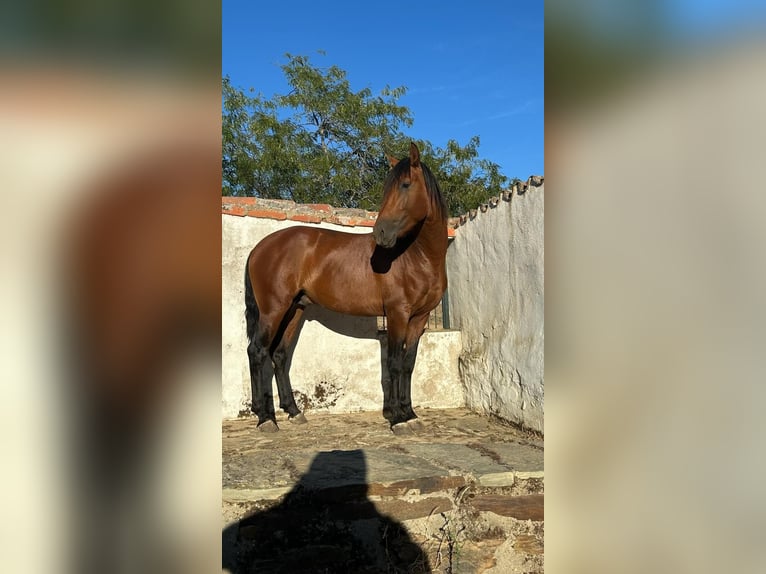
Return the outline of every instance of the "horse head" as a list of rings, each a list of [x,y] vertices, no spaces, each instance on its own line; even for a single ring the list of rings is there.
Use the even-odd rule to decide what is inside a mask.
[[[424,167],[421,163],[419,150],[415,144],[411,143],[408,157],[398,161],[390,157],[391,170],[384,183],[383,201],[373,231],[374,240],[379,247],[392,248],[399,238],[406,236],[427,218],[431,211],[431,202],[428,188],[424,174]]]

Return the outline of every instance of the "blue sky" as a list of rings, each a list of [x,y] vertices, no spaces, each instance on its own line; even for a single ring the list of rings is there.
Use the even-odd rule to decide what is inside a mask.
[[[406,133],[444,147],[449,138],[464,144],[474,135],[481,137],[480,156],[499,164],[504,175],[524,179],[531,174],[544,174],[544,120],[543,1],[475,0],[471,2],[453,0],[380,3],[357,1],[318,2],[314,1],[259,2],[244,0],[223,0],[223,71],[237,88],[253,88],[267,97],[287,91],[280,65],[286,61],[284,54],[305,55],[318,67],[336,65],[346,71],[353,90],[369,87],[376,94],[385,86],[406,86],[409,92],[398,101],[410,109],[415,123]]]

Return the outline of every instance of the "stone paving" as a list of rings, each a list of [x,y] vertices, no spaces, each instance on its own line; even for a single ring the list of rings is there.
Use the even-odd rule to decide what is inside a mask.
[[[543,443],[542,438],[464,409],[418,409],[423,428],[406,436],[394,435],[380,413],[308,414],[309,424],[297,425],[278,418],[279,433],[258,432],[254,418],[226,421],[223,425],[223,474],[224,564],[230,572],[542,572],[543,524]]]

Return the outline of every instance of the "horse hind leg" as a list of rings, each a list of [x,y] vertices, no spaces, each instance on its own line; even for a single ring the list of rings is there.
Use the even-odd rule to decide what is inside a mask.
[[[307,422],[305,417],[296,404],[289,376],[289,365],[296,340],[302,325],[303,304],[296,304],[290,310],[285,318],[286,322],[282,336],[272,352],[272,357],[280,402],[280,406],[288,415],[291,423],[302,424]]]
[[[249,274],[246,265],[245,278],[245,306],[246,328],[248,343],[247,350],[251,383],[251,396],[252,400],[251,409],[258,418],[258,429],[269,433],[278,430],[274,408],[271,387],[271,361],[269,357],[268,346],[270,342],[269,331],[255,299]]]
[[[268,351],[264,343],[265,336],[257,333],[247,347],[251,379],[252,409],[258,418],[258,428],[266,432],[278,430],[271,388],[272,371]]]

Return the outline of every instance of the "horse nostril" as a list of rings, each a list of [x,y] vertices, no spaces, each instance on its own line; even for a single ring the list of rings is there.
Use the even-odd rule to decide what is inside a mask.
[[[376,242],[376,243],[381,244],[385,242],[386,236],[385,230],[381,227],[376,227],[373,231],[374,238]]]

